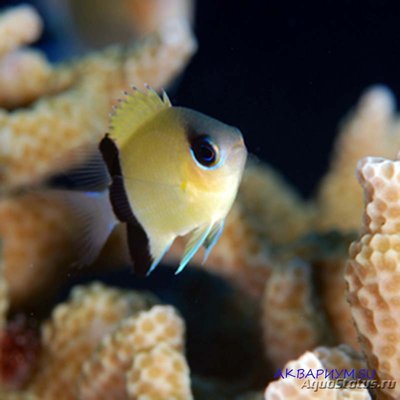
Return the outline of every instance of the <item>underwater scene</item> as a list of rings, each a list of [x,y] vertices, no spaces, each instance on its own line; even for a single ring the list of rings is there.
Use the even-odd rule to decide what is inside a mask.
[[[400,119],[395,99],[400,93],[398,69],[400,30],[394,1],[308,2],[217,0],[1,0],[0,5],[0,400],[193,400],[400,399],[400,137]]]

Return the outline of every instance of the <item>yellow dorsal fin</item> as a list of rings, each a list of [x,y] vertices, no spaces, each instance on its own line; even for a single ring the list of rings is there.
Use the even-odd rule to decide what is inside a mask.
[[[146,85],[144,91],[141,91],[134,87],[132,93],[125,93],[125,98],[120,100],[119,104],[115,107],[111,116],[109,136],[118,143],[118,146],[122,146],[126,140],[133,136],[141,125],[164,109],[171,107],[171,104],[166,93],[164,91],[161,98],[156,91]]]

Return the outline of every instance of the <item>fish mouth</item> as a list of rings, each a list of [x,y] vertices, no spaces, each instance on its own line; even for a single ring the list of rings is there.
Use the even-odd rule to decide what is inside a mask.
[[[235,142],[231,149],[231,154],[236,156],[237,155],[241,152],[244,156],[245,155],[247,154],[247,150],[245,145],[244,142],[243,138],[240,138],[239,140]]]

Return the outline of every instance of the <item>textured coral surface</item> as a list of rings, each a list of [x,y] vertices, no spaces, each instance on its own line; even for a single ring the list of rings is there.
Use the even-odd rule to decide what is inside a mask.
[[[42,330],[40,358],[27,386],[26,395],[36,396],[41,399],[151,399],[160,400],[168,398],[186,400],[192,399],[189,376],[189,369],[183,353],[184,345],[184,328],[183,321],[171,306],[152,306],[156,300],[151,296],[109,288],[101,284],[95,283],[87,287],[75,287],[69,301],[56,307],[50,320],[44,325]],[[18,340],[18,333],[14,328],[13,335],[6,339],[18,341],[12,348],[12,355],[3,353],[10,346],[1,339],[0,344],[2,351],[0,361],[6,357],[9,362],[0,372],[0,378],[9,384],[8,374],[12,372],[11,357],[25,357],[27,353],[21,354],[16,353],[25,341]],[[19,398],[18,395],[0,391],[2,398]],[[29,367],[32,363],[24,362]]]
[[[329,385],[330,377],[320,376],[316,379],[310,378],[306,378],[282,377],[278,380],[269,384],[265,392],[265,400],[308,399],[345,399],[364,400],[371,399],[367,389],[363,388],[356,389],[340,388],[325,389],[315,390],[310,383]],[[337,348],[318,348],[313,352],[307,352],[295,361],[291,361],[286,365],[284,369],[296,371],[320,371],[345,368],[349,370],[363,366],[358,356],[345,347]]]
[[[360,224],[363,206],[362,199],[362,192],[355,177],[355,171],[358,160],[366,156],[395,157],[400,147],[400,130],[399,117],[395,113],[395,103],[393,94],[385,87],[377,86],[369,89],[363,94],[357,106],[342,124],[329,171],[321,182],[317,199],[319,211],[317,215],[316,224],[319,229],[327,230],[333,227],[345,230],[357,230]]]
[[[362,234],[358,240],[352,244],[350,251],[350,258],[346,273],[346,278],[349,285],[349,299],[351,303],[353,316],[359,332],[363,349],[366,355],[370,368],[377,370],[380,380],[393,380],[397,381],[400,377],[398,370],[400,327],[398,319],[400,302],[399,292],[400,284],[399,262],[400,258],[399,212],[400,186],[400,162],[368,157],[360,162],[358,168],[359,178],[364,190],[366,204]],[[382,392],[393,398],[398,398],[400,394],[400,387],[393,389],[382,389]]]
[[[7,62],[13,69],[22,61],[17,59],[23,55],[12,55],[13,59],[3,60],[3,79],[10,81],[8,91],[26,92],[26,100],[34,101],[29,109],[10,112],[0,109],[0,158],[3,164],[0,179],[3,188],[36,183],[40,182],[58,171],[64,170],[83,159],[74,149],[96,145],[107,130],[108,115],[112,104],[117,100],[123,90],[134,84],[139,87],[146,83],[157,89],[164,87],[180,72],[195,49],[196,45],[186,21],[178,19],[160,26],[154,34],[131,46],[113,46],[100,53],[95,53],[75,62],[65,64],[52,68],[43,83],[43,77],[46,67],[38,56],[31,55],[28,60],[31,65],[25,70],[18,69],[17,79],[8,80]],[[0,22],[0,32],[3,26],[13,23],[20,28],[20,11],[10,11],[11,15]],[[49,94],[34,100],[32,94],[32,85],[39,86],[46,82],[40,94]]]
[[[265,347],[268,358],[276,368],[280,368],[287,362],[299,356],[309,349],[316,347],[320,342],[320,338],[323,334],[323,324],[320,312],[314,303],[309,283],[311,270],[308,264],[297,261],[284,266],[277,266],[273,272],[266,286],[262,306],[262,319]]]

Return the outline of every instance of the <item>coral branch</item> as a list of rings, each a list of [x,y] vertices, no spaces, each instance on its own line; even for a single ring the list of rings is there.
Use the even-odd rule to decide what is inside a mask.
[[[265,392],[265,400],[280,400],[321,399],[326,400],[343,399],[366,400],[371,399],[367,389],[363,388],[352,389],[336,387],[330,377],[327,378],[323,375],[315,379],[302,377],[298,378],[293,376],[285,376],[269,384]],[[301,357],[294,361],[290,361],[282,370],[284,375],[289,370],[297,374],[297,371],[313,371],[314,375],[318,371],[324,371],[327,369],[337,369],[344,368],[348,370],[364,367],[362,362],[359,356],[347,348],[341,347],[331,349],[325,348],[318,348],[314,351],[304,353]],[[315,385],[324,383],[326,387],[319,390],[314,389]],[[331,380],[333,384],[332,388],[327,386]],[[310,384],[314,383],[314,387]]]
[[[400,237],[399,233],[400,221],[400,210],[399,206],[400,194],[400,161],[393,161],[377,158],[366,158],[359,163],[358,170],[360,182],[364,190],[365,202],[364,224],[361,237],[350,247],[350,258],[345,275],[349,289],[349,298],[355,323],[360,336],[362,347],[366,355],[369,367],[376,370],[380,380],[394,380],[398,382],[400,378],[398,366],[400,335],[400,327],[398,319],[400,303],[399,291],[400,287]],[[400,394],[400,387],[390,389],[385,387],[380,390],[381,395],[386,395],[390,398],[398,398]]]
[[[385,87],[377,86],[369,89],[362,96],[356,109],[344,122],[335,146],[335,150],[330,169],[321,182],[318,194],[319,213],[317,215],[316,224],[319,229],[338,229],[357,232],[362,213],[362,195],[354,174],[358,160],[365,156],[394,157],[400,148],[400,129],[399,118],[395,112],[395,104],[393,94]]]
[[[164,25],[153,35],[132,46],[113,47],[100,53],[96,53],[72,64],[64,64],[52,71],[52,76],[47,78],[48,86],[42,93],[54,94],[38,99],[29,110],[18,110],[10,113],[0,109],[0,160],[1,164],[0,181],[3,189],[30,184],[37,184],[52,175],[83,161],[84,151],[79,159],[73,149],[96,145],[107,130],[109,110],[122,91],[131,85],[140,86],[146,83],[157,89],[167,85],[180,72],[195,49],[195,42],[185,21],[175,21]],[[26,88],[28,97],[31,89]]]
[[[15,7],[0,14],[0,57],[4,56],[5,54],[14,50],[23,45],[31,43],[37,39],[40,35],[42,30],[42,23],[40,18],[35,9],[28,5],[22,5],[18,7]]]

